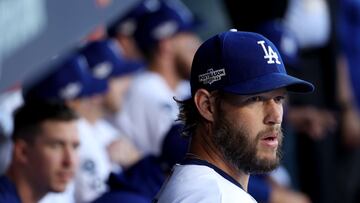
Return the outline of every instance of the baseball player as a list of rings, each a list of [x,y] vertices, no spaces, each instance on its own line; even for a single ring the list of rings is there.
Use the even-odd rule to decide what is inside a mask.
[[[79,144],[79,139],[76,125],[77,115],[62,103],[35,102],[37,103],[26,103],[15,112],[15,118],[14,131],[12,136],[13,144],[12,158],[10,166],[5,175],[0,177],[0,202],[13,203],[27,202],[31,203],[39,202],[48,192],[63,192],[74,175],[78,163],[77,148]]]
[[[71,57],[63,63],[58,66],[56,70],[33,87],[27,97],[46,99],[64,100],[70,108],[75,111],[82,117],[77,123],[79,129],[81,144],[79,149],[80,163],[79,170],[75,178],[75,196],[76,202],[89,202],[94,200],[108,190],[106,181],[111,172],[119,172],[122,170],[120,166],[133,163],[140,159],[140,155],[134,147],[127,140],[118,140],[119,132],[105,121],[101,119],[104,114],[103,107],[104,99],[104,95],[109,88],[107,78],[111,76],[122,74],[125,69],[122,68],[118,58],[114,58],[107,42],[96,42],[100,47],[90,44],[82,50],[87,57],[77,54]],[[104,55],[109,57],[104,59]],[[96,79],[94,76],[100,76]],[[91,65],[92,69],[88,66]]]
[[[114,114],[117,112],[121,111],[123,99],[132,80],[134,74],[142,70],[143,68],[143,64],[139,62],[131,60],[125,59],[121,53],[121,50],[115,40],[111,39],[104,39],[102,40],[96,41],[89,44],[81,50],[81,54],[84,55],[88,63],[90,71],[95,78],[101,80],[107,80],[108,86],[109,87],[104,97],[104,104],[103,108],[105,116]]]
[[[164,185],[155,199],[156,202],[164,203],[181,202],[256,202],[247,192],[249,174],[267,172],[276,168],[279,163],[279,158],[282,136],[281,127],[283,112],[283,103],[287,91],[298,92],[310,92],[314,89],[313,85],[305,81],[287,75],[283,62],[277,49],[270,41],[261,35],[254,33],[231,30],[219,34],[204,42],[197,51],[193,61],[190,80],[192,97],[184,101],[180,101],[180,118],[185,123],[184,136],[191,136],[190,149],[184,161],[179,165],[175,166],[170,177]]]
[[[103,96],[103,100],[98,107],[102,115],[97,118],[93,125],[98,132],[103,136],[97,136],[98,141],[104,143],[108,150],[110,158],[113,162],[117,163],[126,168],[135,162],[140,159],[140,154],[124,136],[106,120],[103,118],[121,111],[123,97],[126,93],[134,73],[142,69],[143,65],[133,61],[125,60],[120,53],[120,51],[113,40],[106,39],[90,43],[80,51],[83,56],[85,56],[89,66],[89,71],[92,73],[93,77],[99,80],[105,80],[108,85],[108,89]],[[107,137],[106,135],[111,135]]]
[[[122,56],[127,59],[136,60],[140,61],[143,60],[143,56],[137,46],[133,35],[137,27],[137,20],[142,15],[155,9],[156,10],[159,5],[159,0],[141,0],[136,4],[124,15],[123,13],[119,16],[112,22],[108,25],[107,32],[109,38],[114,39],[117,43],[121,45]]]
[[[149,203],[161,186],[164,179],[164,175],[158,159],[152,156],[148,156],[134,160],[136,154],[133,150],[127,151],[128,145],[122,144],[121,140],[126,138],[122,135],[119,141],[112,140],[108,149],[112,161],[119,162],[124,170],[122,173],[112,173],[108,179],[109,191],[101,196],[96,202],[120,201],[131,202],[138,202],[146,199]],[[102,107],[104,114],[110,115],[122,110],[122,99],[132,78],[134,73],[142,68],[141,64],[122,58],[113,40],[106,39],[88,44],[81,52],[86,58],[90,67],[90,70],[95,78],[107,80],[109,88],[104,97],[104,101]],[[103,129],[103,132],[97,134],[102,135],[97,137],[101,143],[103,135],[107,134],[104,127],[109,125],[104,119],[100,119],[95,124],[96,129]],[[106,71],[112,68],[111,74],[105,75]]]
[[[177,1],[172,0],[170,1],[152,1],[157,3],[153,10],[140,16],[137,20],[137,26],[134,32],[134,37],[140,49],[147,60],[148,65],[148,69],[135,77],[130,87],[124,103],[123,111],[117,115],[115,123],[121,129],[133,140],[135,145],[146,154],[160,155],[163,141],[174,125],[178,111],[176,104],[172,98],[178,95],[178,89],[182,83],[183,79],[188,79],[190,71],[191,62],[196,49],[200,44],[198,37],[191,31],[196,27],[196,23],[192,15],[189,10]]]
[[[108,88],[106,81],[97,80],[93,78],[88,70],[86,59],[82,56],[77,54],[72,54],[59,64],[56,64],[54,70],[39,80],[32,84],[28,85],[24,91],[24,95],[25,101],[52,100],[59,101],[63,101],[81,117],[77,122],[81,144],[79,148],[79,166],[78,171],[75,177],[75,187],[73,191],[69,191],[69,195],[73,197],[74,201],[78,202],[89,201],[93,198],[106,191],[106,186],[105,182],[112,168],[112,166],[105,146],[100,142],[96,138],[99,132],[94,130],[90,122],[95,120],[100,113],[98,109],[94,106],[100,98],[99,94],[103,94]],[[50,200],[53,198],[45,198]]]

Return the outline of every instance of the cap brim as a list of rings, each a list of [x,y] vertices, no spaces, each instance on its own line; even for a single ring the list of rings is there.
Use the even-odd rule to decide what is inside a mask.
[[[102,94],[104,94],[108,89],[108,85],[107,80],[101,80],[93,78],[88,82],[90,83],[86,85],[80,95],[80,97],[89,97],[93,95]]]
[[[118,65],[118,66],[111,74],[111,76],[116,77],[118,77],[124,75],[130,74],[138,71],[144,69],[145,66],[143,62],[131,61],[127,61]]]
[[[288,91],[298,93],[308,93],[314,91],[314,86],[310,83],[300,79],[290,76],[286,74],[278,73],[272,73],[250,80],[223,88],[223,90],[230,93],[244,95],[255,94],[270,91],[281,88],[286,88]]]

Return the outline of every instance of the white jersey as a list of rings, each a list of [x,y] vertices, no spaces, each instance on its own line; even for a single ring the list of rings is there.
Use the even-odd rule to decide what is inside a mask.
[[[130,138],[138,149],[142,151],[145,155],[150,154],[159,155],[161,152],[162,143],[165,136],[175,122],[179,111],[176,103],[173,98],[177,94],[168,85],[164,79],[159,74],[149,71],[145,71],[135,77],[130,87],[126,96],[122,110],[116,117],[113,123]]]
[[[74,194],[75,190],[74,186],[74,182],[70,182],[66,188],[67,189],[63,192],[59,193],[51,192],[46,194],[39,202],[40,203],[75,203],[75,199]]]
[[[120,138],[120,134],[118,130],[115,128],[107,121],[103,119],[99,119],[94,125],[94,129],[95,129],[99,136],[95,136],[96,139],[100,142],[102,146],[107,146],[112,142]]]
[[[256,203],[256,200],[241,188],[240,184],[238,183],[232,178],[216,167],[206,162],[206,164],[193,163],[184,165],[175,165],[171,175],[162,187],[155,200],[155,202],[162,203],[206,203]]]
[[[107,150],[107,145],[116,138],[116,130],[109,125],[104,121],[100,121],[93,125],[88,122],[84,119],[80,119],[78,122],[78,127],[80,136],[79,159],[80,162],[78,171],[75,177],[75,194],[76,202],[80,203],[85,202],[90,202],[107,191],[107,187],[106,182],[114,167],[110,160]]]
[[[0,174],[3,174],[8,167],[10,163],[11,159],[12,149],[11,135],[13,130],[13,114],[14,110],[21,106],[23,104],[23,100],[21,90],[16,90],[12,91],[6,92],[0,94],[0,161]]]

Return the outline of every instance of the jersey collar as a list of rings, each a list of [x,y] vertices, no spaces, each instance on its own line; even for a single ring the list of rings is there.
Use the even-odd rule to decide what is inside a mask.
[[[206,166],[213,169],[216,172],[224,178],[226,179],[243,190],[244,190],[240,183],[237,181],[232,177],[221,169],[214,165],[204,160],[202,160],[197,158],[193,158],[185,157],[185,159],[179,164],[184,165],[199,165]]]

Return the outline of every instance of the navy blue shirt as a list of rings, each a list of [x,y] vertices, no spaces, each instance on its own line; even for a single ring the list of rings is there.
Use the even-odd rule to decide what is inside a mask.
[[[152,199],[156,194],[159,190],[165,179],[165,177],[156,157],[151,156],[147,156],[133,166],[122,173],[117,174],[111,173],[107,183],[111,189],[95,201],[92,203],[119,202],[149,203],[151,203]]]
[[[338,21],[338,35],[340,43],[340,48],[342,48],[347,60],[350,82],[351,87],[353,91],[355,101],[360,109],[360,79],[359,81],[360,74],[360,70],[359,66],[360,62],[360,1],[348,0],[343,0],[340,4],[339,10]]]
[[[9,178],[3,175],[4,176],[0,176],[0,203],[21,203],[21,201],[16,189],[15,185],[11,181]]]

